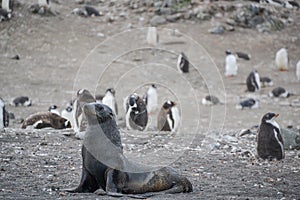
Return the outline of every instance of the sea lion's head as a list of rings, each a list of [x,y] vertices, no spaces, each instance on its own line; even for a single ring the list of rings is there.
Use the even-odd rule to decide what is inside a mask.
[[[86,103],[95,102],[95,98],[93,96],[88,90],[84,89],[80,89],[79,91],[78,89],[77,96],[77,100],[80,102]]]
[[[89,124],[102,123],[106,122],[110,120],[114,120],[114,115],[112,109],[107,106],[106,105],[94,102],[92,103],[86,103],[83,108],[84,112]]]

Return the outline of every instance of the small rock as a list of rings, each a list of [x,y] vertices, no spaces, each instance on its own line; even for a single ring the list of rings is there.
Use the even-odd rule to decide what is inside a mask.
[[[177,13],[177,14],[170,15],[166,17],[167,21],[171,22],[175,22],[176,21],[182,17],[182,14],[181,13]]]
[[[217,26],[213,28],[208,30],[209,33],[214,34],[223,34],[225,30],[224,26],[220,25]]]
[[[84,0],[75,0],[75,3],[79,4],[83,4],[84,2]]]
[[[161,25],[166,23],[166,19],[165,18],[161,16],[156,15],[150,20],[150,24],[153,26],[156,26]]]

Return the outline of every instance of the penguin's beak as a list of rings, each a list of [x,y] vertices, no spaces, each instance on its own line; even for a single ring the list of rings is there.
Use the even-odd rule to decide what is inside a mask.
[[[279,116],[279,114],[275,114],[274,118],[275,116],[275,118]]]

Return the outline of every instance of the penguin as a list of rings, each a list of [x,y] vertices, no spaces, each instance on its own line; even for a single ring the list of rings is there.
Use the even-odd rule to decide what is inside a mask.
[[[284,3],[284,7],[287,8],[291,9],[295,9],[299,10],[300,6],[299,5],[296,1],[285,1]]]
[[[178,129],[180,121],[180,117],[178,108],[177,107],[175,102],[168,100],[163,105],[158,115],[157,124],[158,130],[163,131],[169,131],[174,132]]]
[[[277,51],[275,58],[275,62],[276,66],[279,71],[287,71],[288,69],[288,53],[286,49],[285,48],[281,48],[281,49]]]
[[[263,0],[260,2],[264,2],[274,6],[280,7],[284,6],[284,3],[282,1],[278,0]]]
[[[0,22],[6,20],[10,19],[12,16],[12,1],[8,0],[2,0],[0,11]]]
[[[146,129],[148,121],[148,114],[146,105],[144,101],[140,96],[135,93],[133,94],[128,96],[126,103],[126,113],[125,120],[127,129],[131,130],[133,129],[142,131]]]
[[[149,88],[144,96],[144,100],[146,104],[147,108],[148,115],[149,114],[150,114],[156,111],[158,106],[158,101],[157,88],[155,84],[152,84]]]
[[[275,120],[279,115],[280,114],[271,113],[267,113],[262,118],[257,137],[257,152],[259,157],[263,159],[266,159],[271,160],[275,158],[279,160],[283,159],[285,156],[284,147],[284,143],[281,135],[280,128],[278,124]]]
[[[147,36],[146,41],[147,39],[147,44],[153,47],[154,47],[158,44],[159,40],[159,37],[157,32],[157,28],[155,27],[148,27]]]
[[[238,58],[239,58],[249,61],[251,57],[252,56],[248,54],[243,52],[238,51],[234,53],[233,54],[230,50],[226,50],[225,52],[226,54],[230,54],[234,55]]]
[[[254,69],[248,76],[246,80],[247,90],[250,92],[255,92],[260,90],[261,88],[260,81],[260,77],[257,71],[257,70]]]
[[[66,108],[62,111],[61,116],[62,117],[66,119],[70,122],[72,128],[73,126],[74,128],[74,119],[73,112],[73,108],[69,103]]]
[[[262,87],[273,86],[273,81],[268,77],[260,77],[261,88]]]
[[[75,137],[79,136],[79,133],[85,129],[84,123],[85,121],[83,112],[82,107],[85,103],[89,103],[96,102],[95,98],[91,94],[88,90],[84,89],[80,89],[79,91],[78,89],[76,100],[74,101],[73,110],[74,108],[73,114],[74,124],[73,128],[76,134]]]
[[[10,104],[13,106],[27,106],[27,107],[32,105],[32,103],[31,99],[28,98],[30,97],[25,96],[22,96],[14,98]]]
[[[57,106],[55,105],[51,105],[48,109],[48,111],[56,114],[60,116],[60,113]]]
[[[236,58],[230,51],[226,51],[225,68],[225,76],[229,77],[230,76],[235,76],[237,75],[238,67]]]
[[[5,104],[2,98],[0,96],[0,131],[4,130],[5,127],[8,127],[9,123],[9,114],[6,110],[5,108]]]
[[[205,105],[215,105],[220,103],[219,99],[218,98],[218,97],[211,95],[207,95],[206,97],[202,98],[202,104]]]
[[[178,57],[177,64],[177,68],[180,73],[188,73],[189,71],[189,62],[187,56],[182,52],[181,52]]]
[[[300,81],[300,60],[299,60],[296,66],[296,76],[298,81]]]
[[[38,0],[38,4],[40,7],[44,7],[48,9],[50,8],[51,4],[50,0]]]
[[[73,9],[72,14],[73,14],[85,17],[94,16],[100,16],[100,15],[99,11],[95,8],[89,5],[86,5],[82,8],[77,8]]]
[[[274,88],[270,93],[269,91],[269,96],[272,97],[280,97],[287,98],[292,95],[290,94],[292,93],[290,93],[285,89],[282,87],[276,87],[278,88]]]
[[[112,88],[108,88],[110,89],[107,89],[104,96],[102,100],[102,103],[106,105],[111,108],[113,112],[115,115],[116,117],[118,114],[118,110],[117,103],[115,97],[115,90]]]
[[[252,98],[247,98],[249,99],[246,99],[240,102],[236,107],[236,109],[245,109],[243,108],[255,109],[259,107],[259,101]]]

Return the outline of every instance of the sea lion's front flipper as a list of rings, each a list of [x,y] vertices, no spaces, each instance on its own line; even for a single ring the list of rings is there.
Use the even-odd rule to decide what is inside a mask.
[[[80,183],[78,187],[74,189],[65,189],[64,191],[70,192],[73,193],[84,193],[93,192],[97,190],[98,189],[98,185],[97,182],[89,172],[83,167],[82,171],[82,175]]]

